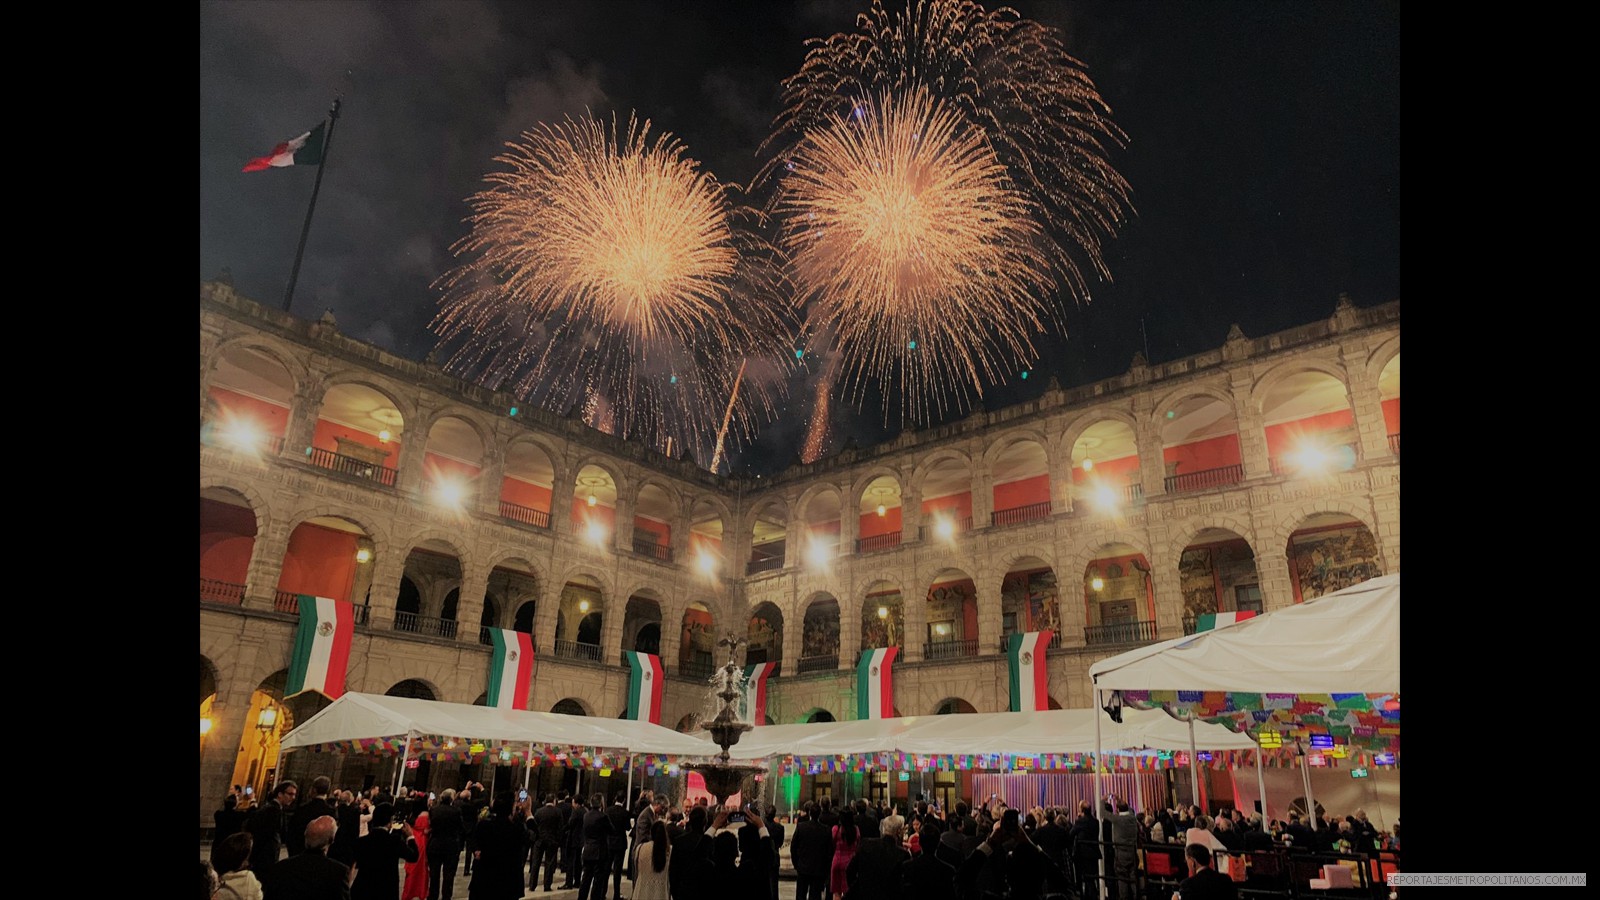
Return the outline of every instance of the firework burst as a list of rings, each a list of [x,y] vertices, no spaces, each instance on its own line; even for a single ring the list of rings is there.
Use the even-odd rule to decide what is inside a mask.
[[[701,453],[709,448],[744,357],[783,360],[791,333],[783,313],[781,268],[773,250],[742,221],[748,213],[667,134],[650,135],[650,124],[630,117],[625,130],[589,117],[527,132],[495,161],[507,168],[485,177],[490,187],[469,198],[471,232],[453,247],[460,263],[438,281],[442,308],[432,324],[448,354],[446,368],[560,413],[580,404],[586,413],[603,397],[616,433],[665,447],[668,437]],[[734,439],[751,434],[757,419],[770,416],[781,379],[746,377],[731,416]]]
[[[808,327],[828,336],[837,352],[838,382],[859,402],[868,382],[881,386],[887,422],[893,397],[899,399],[903,421],[966,406],[970,392],[1037,357],[1030,338],[1051,322],[1049,258],[1041,250],[1041,227],[1035,203],[1011,186],[1005,169],[984,139],[951,108],[919,88],[862,102],[824,126],[814,128],[791,153],[776,203],[784,223],[783,243],[793,262],[799,303],[808,306]]]
[[[1057,276],[1076,297],[1087,299],[1086,271],[1109,279],[1102,246],[1131,213],[1128,184],[1107,160],[1108,149],[1127,142],[1082,64],[1065,51],[1059,31],[1002,8],[990,12],[971,0],[910,0],[905,11],[891,16],[880,0],[873,0],[870,11],[857,17],[857,31],[811,41],[802,69],[784,82],[783,109],[766,144],[769,155],[764,174],[782,176],[793,151],[813,129],[846,114],[881,92],[921,86],[945,101],[987,140],[1016,186],[1034,201],[1049,228],[1045,248]]]

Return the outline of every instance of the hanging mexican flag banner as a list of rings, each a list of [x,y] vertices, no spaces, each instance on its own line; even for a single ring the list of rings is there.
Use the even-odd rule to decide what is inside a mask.
[[[1196,633],[1202,632],[1229,625],[1254,617],[1259,613],[1252,611],[1239,611],[1237,612],[1211,613],[1200,614],[1197,619]]]
[[[767,682],[778,665],[774,662],[750,664],[745,667],[745,683],[742,701],[741,718],[757,727],[765,724],[767,701]]]
[[[624,651],[623,656],[630,670],[626,718],[660,725],[664,673],[659,656],[635,651]]]
[[[331,699],[338,699],[344,692],[354,623],[352,603],[308,595],[297,595],[300,617],[285,689],[285,699],[309,691],[315,691]]]
[[[894,717],[892,670],[892,665],[898,653],[898,647],[873,649],[863,652],[857,670],[858,719],[874,719]]]
[[[493,708],[527,710],[534,657],[532,634],[513,630],[493,628],[489,630],[493,648],[490,665],[487,705]]]
[[[1053,630],[1009,635],[1008,640],[1010,699],[1010,711],[1048,710],[1049,706],[1047,687],[1048,675],[1046,660],[1046,651],[1053,637]]]

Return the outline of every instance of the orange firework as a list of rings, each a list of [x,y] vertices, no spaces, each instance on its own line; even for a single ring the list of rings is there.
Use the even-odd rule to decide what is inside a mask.
[[[869,381],[881,387],[886,420],[896,398],[904,419],[920,419],[968,404],[970,393],[1037,358],[1030,337],[1053,322],[1049,298],[1054,286],[1037,205],[1014,187],[989,144],[953,110],[919,87],[866,101],[808,133],[790,155],[776,201],[784,224],[782,241],[793,262],[799,302],[808,306],[809,327],[832,337],[841,384],[859,400]]]
[[[434,327],[451,350],[446,366],[559,412],[603,398],[612,413],[615,433],[666,447],[668,438],[701,450],[708,449],[742,360],[751,355],[783,361],[789,341],[780,295],[782,277],[772,249],[737,221],[748,212],[730,202],[725,190],[668,133],[650,137],[650,123],[630,118],[625,131],[589,117],[531,130],[496,160],[508,168],[485,177],[491,187],[469,198],[471,232],[453,248],[462,262],[438,281],[444,295]],[[770,414],[779,379],[746,380],[732,415],[735,435],[748,435],[758,417]]]

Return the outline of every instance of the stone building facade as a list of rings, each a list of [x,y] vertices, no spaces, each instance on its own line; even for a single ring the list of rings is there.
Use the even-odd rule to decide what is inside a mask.
[[[200,792],[203,822],[231,783],[260,782],[272,762],[272,740],[318,704],[282,701],[282,685],[296,629],[292,595],[313,592],[358,604],[348,689],[481,703],[487,687],[490,650],[479,625],[532,631],[536,658],[529,708],[614,717],[626,706],[623,649],[657,650],[668,673],[662,723],[686,725],[705,708],[709,642],[724,632],[761,636],[750,657],[781,661],[769,691],[769,717],[778,722],[856,718],[854,661],[866,642],[901,646],[894,702],[901,715],[1009,708],[1005,634],[1050,627],[1049,700],[1063,707],[1090,705],[1089,665],[1133,645],[1184,634],[1199,612],[1278,608],[1399,567],[1399,302],[1359,310],[1343,299],[1328,319],[1256,339],[1233,331],[1218,350],[1156,365],[1137,357],[1125,375],[1075,388],[1052,386],[1038,399],[756,479],[726,478],[540,410],[515,410],[515,400],[339,334],[335,321],[305,322],[206,283],[200,300],[202,729]],[[269,730],[259,712],[270,707],[282,718]]]

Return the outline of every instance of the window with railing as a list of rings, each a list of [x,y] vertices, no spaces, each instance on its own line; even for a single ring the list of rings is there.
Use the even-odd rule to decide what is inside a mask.
[[[958,518],[949,518],[941,520],[948,523],[948,531],[937,521],[930,524],[919,525],[919,540],[925,541],[970,531],[973,526],[972,516]],[[932,518],[940,518],[933,514]]]
[[[398,473],[396,469],[318,448],[311,448],[309,459],[311,465],[341,474],[374,482],[391,487],[395,485]]]
[[[1355,443],[1348,443],[1326,449],[1326,462],[1319,463],[1308,460],[1297,454],[1288,454],[1269,457],[1270,469],[1273,475],[1289,475],[1312,474],[1305,472],[1309,464],[1314,470],[1340,468],[1353,465],[1358,456]]]
[[[1064,646],[1063,641],[1063,633],[1059,630],[1052,632],[1052,636],[1047,646],[1047,649],[1059,649]],[[1008,632],[1001,637],[999,644],[999,652],[1003,654],[1009,652],[1009,636],[1016,632]]]
[[[600,658],[600,649],[598,645],[558,639],[555,641],[554,650],[555,655],[565,658],[598,662]]]
[[[1221,487],[1243,482],[1243,464],[1235,464],[1191,473],[1168,476],[1164,479],[1165,490],[1169,493],[1177,493]]]
[[[902,532],[897,531],[859,539],[855,543],[857,553],[866,553],[894,548],[900,545]]]
[[[246,586],[213,579],[200,578],[200,601],[204,602],[235,606],[241,606],[243,603]]]
[[[924,659],[929,660],[938,660],[971,657],[978,656],[978,639],[939,640],[927,642],[924,649]]]
[[[501,517],[542,529],[550,529],[550,512],[518,505],[501,500],[499,504],[499,513]]]
[[[673,558],[672,548],[668,545],[657,543],[653,535],[645,536],[635,535],[633,539],[633,553],[663,562],[671,562]]]
[[[838,668],[839,659],[837,654],[806,657],[800,657],[796,671],[800,673],[834,670]]]
[[[1051,512],[1051,501],[1045,501],[1037,503],[991,512],[991,525],[995,527],[1002,527],[1047,519]]]
[[[298,613],[300,609],[299,604],[299,594],[279,590],[274,593],[274,610],[279,612]]]
[[[776,571],[783,567],[784,561],[785,541],[774,541],[765,544],[757,545],[752,547],[751,557],[747,564],[746,571],[749,575],[765,572]]]
[[[479,642],[484,645],[492,645],[493,643],[490,626],[480,626],[479,635]],[[531,638],[533,633],[528,632]]]
[[[683,677],[688,678],[705,679],[711,677],[717,666],[709,660],[690,659],[679,662],[679,674]]]
[[[393,630],[427,636],[453,639],[456,635],[458,624],[455,620],[403,611],[396,611]]]
[[[1092,646],[1143,643],[1151,642],[1157,639],[1156,623],[1152,621],[1133,621],[1085,627],[1085,644]]]
[[[1142,483],[1133,483],[1125,486],[1123,490],[1124,500],[1129,503],[1141,502],[1144,498],[1144,489]]]
[[[1396,456],[1400,456],[1400,434],[1398,432],[1387,436],[1387,441],[1390,452]]]

